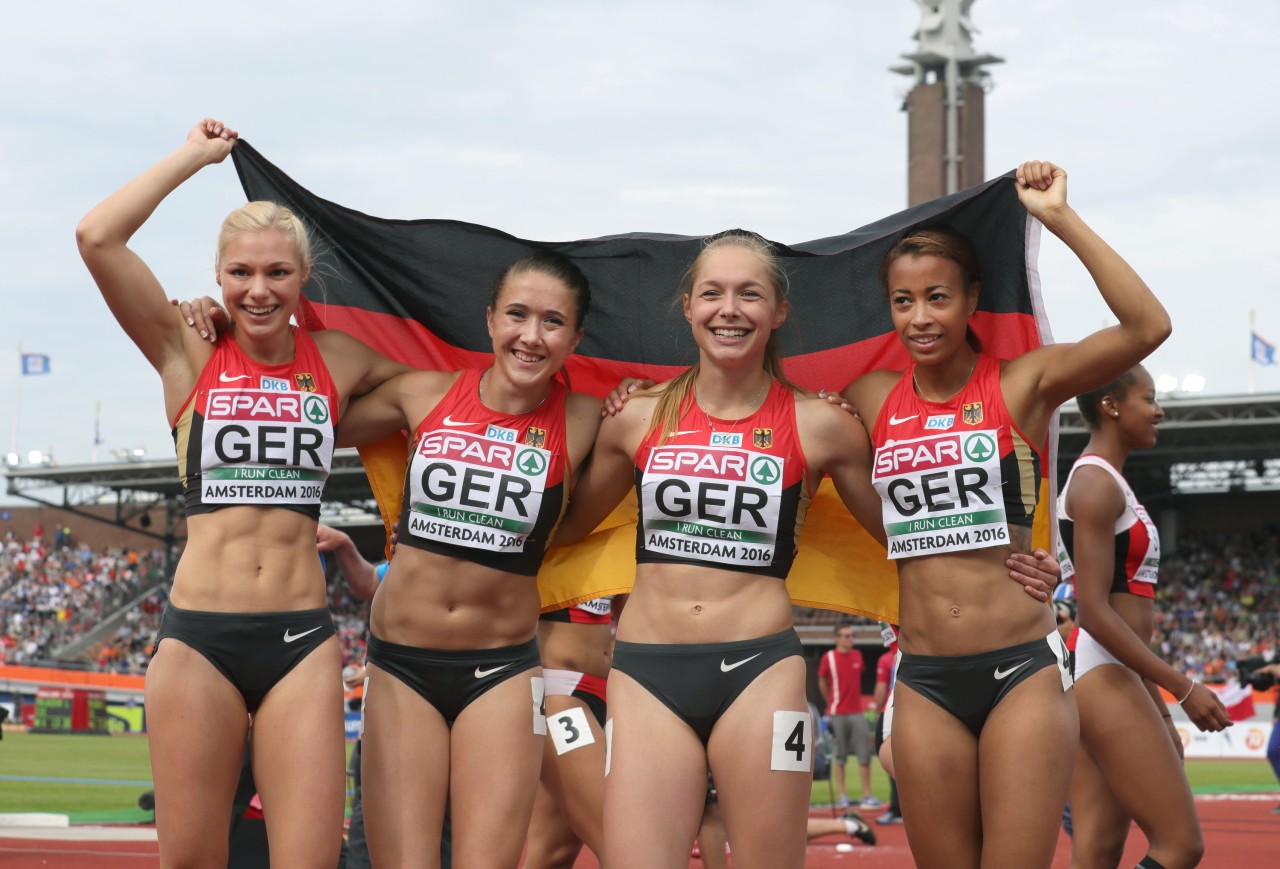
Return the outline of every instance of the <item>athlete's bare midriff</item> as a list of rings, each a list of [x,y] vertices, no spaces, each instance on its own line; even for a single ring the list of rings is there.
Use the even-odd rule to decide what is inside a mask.
[[[504,647],[524,643],[534,637],[540,604],[535,577],[494,570],[467,560],[401,546],[375,596],[371,609],[370,630],[379,638],[388,642],[433,649],[476,649]]]
[[[746,640],[775,634],[793,626],[791,602],[784,582],[776,578],[691,565],[650,563],[638,565],[634,588],[619,622],[618,639],[630,642],[673,644],[699,644]]]
[[[1006,562],[1013,549],[1002,545],[983,549],[899,560],[901,646],[904,652],[928,655],[965,655],[998,649],[1042,638],[1055,628],[1051,608],[1026,594],[1021,585],[1010,580]]]
[[[316,549],[316,520],[298,512],[271,507],[236,506],[188,517],[188,542],[175,572],[170,598],[174,605],[184,609],[226,612],[273,612],[326,607],[325,581]]]
[[[540,621],[538,627],[539,650],[544,667],[575,671],[603,678],[607,677],[611,666],[612,654],[612,626],[608,624],[587,624],[546,621]]]
[[[1153,634],[1154,610],[1154,602],[1151,598],[1125,593],[1110,593],[1109,598],[1110,605],[1136,635],[1145,643],[1149,643]]]

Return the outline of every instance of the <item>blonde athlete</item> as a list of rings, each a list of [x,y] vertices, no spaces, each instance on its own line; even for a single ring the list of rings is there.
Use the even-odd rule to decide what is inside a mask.
[[[215,119],[196,124],[182,146],[94,208],[77,227],[78,248],[114,316],[161,376],[167,417],[173,426],[188,518],[188,541],[178,567],[146,681],[145,698],[162,866],[226,866],[231,805],[252,715],[253,763],[276,865],[332,869],[339,856],[344,798],[340,651],[326,606],[325,582],[314,550],[322,488],[330,467],[335,430],[348,400],[404,369],[349,336],[328,330],[309,334],[289,325],[311,267],[307,233],[294,215],[273,203],[253,202],[227,216],[218,241],[216,270],[234,329],[210,342],[185,325],[156,278],[127,243],[165,197],[202,168],[226,159],[238,135]]]
[[[1079,729],[1064,650],[1050,609],[1014,591],[1001,577],[1010,554],[1028,551],[1042,451],[1052,414],[1065,399],[1113,379],[1151,352],[1170,334],[1169,316],[1138,275],[1082,221],[1066,202],[1067,173],[1050,163],[1029,161],[1017,170],[1017,194],[1028,211],[1067,244],[1089,270],[1118,324],[1075,343],[1045,346],[1006,362],[982,353],[971,339],[969,318],[978,303],[979,271],[972,249],[962,237],[945,230],[914,231],[893,246],[880,269],[895,329],[911,358],[909,370],[870,372],[843,393],[859,410],[876,449],[873,477],[882,502],[890,555],[899,559],[902,658],[894,695],[893,754],[904,819],[914,858],[921,867],[1047,867],[1052,859]]]
[[[450,806],[454,864],[469,867],[511,867],[517,864],[534,802],[545,736],[544,685],[535,637],[540,605],[535,579],[548,540],[561,516],[577,468],[590,450],[600,419],[600,400],[572,392],[556,377],[581,338],[590,296],[585,276],[563,256],[539,252],[512,265],[497,279],[486,315],[494,353],[492,367],[450,373],[417,371],[394,378],[361,400],[346,420],[343,439],[359,443],[407,428],[412,432],[397,554],[372,604],[364,712],[362,776],[366,829],[374,866],[437,866],[446,800]]]
[[[605,729],[609,755],[604,814],[605,864],[612,868],[686,866],[702,812],[708,764],[717,782],[724,819],[739,868],[803,866],[811,772],[811,725],[804,692],[805,670],[784,581],[811,491],[827,472],[845,500],[869,526],[879,513],[865,468],[869,462],[868,441],[853,417],[793,388],[784,378],[775,330],[786,320],[785,279],[766,241],[746,233],[728,233],[708,242],[681,284],[682,306],[700,351],[698,364],[657,391],[635,394],[620,414],[605,421],[557,543],[573,541],[588,533],[636,484],[640,503],[635,586],[621,620],[609,682],[610,720]]]

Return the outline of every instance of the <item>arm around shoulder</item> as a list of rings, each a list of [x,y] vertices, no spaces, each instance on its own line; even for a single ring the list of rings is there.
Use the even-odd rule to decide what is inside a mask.
[[[620,412],[601,421],[590,456],[574,485],[568,509],[552,542],[553,546],[569,545],[580,541],[593,531],[623,499],[634,484],[634,452],[648,422],[648,414],[654,406],[654,401],[633,397]]]
[[[866,431],[856,418],[820,399],[797,399],[797,420],[800,426],[802,445],[811,469],[830,477],[842,501],[862,527],[883,546],[885,539],[880,502],[871,481],[872,447]]]

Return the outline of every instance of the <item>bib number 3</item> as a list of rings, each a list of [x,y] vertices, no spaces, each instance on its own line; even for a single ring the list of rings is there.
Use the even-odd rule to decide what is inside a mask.
[[[556,713],[547,717],[549,730],[557,755],[563,755],[574,750],[594,743],[595,739],[584,709],[580,707],[572,707],[560,713]]]
[[[770,769],[780,771],[812,772],[812,719],[807,711],[801,712],[778,710],[773,713],[773,736]]]

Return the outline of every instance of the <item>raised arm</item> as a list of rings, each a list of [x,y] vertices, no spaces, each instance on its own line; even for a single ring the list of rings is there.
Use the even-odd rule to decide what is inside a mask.
[[[115,318],[157,371],[164,373],[166,365],[183,354],[185,328],[177,311],[170,305],[162,287],[142,259],[126,245],[164,198],[204,166],[223,161],[238,138],[236,132],[211,119],[204,119],[191,130],[182,146],[107,198],[82,219],[76,230],[78,248]]]
[[[1074,528],[1073,562],[1076,570],[1075,577],[1079,625],[1124,665],[1145,679],[1164,688],[1178,698],[1183,698],[1183,709],[1200,730],[1217,731],[1231,724],[1225,709],[1213,691],[1193,681],[1163,661],[1151,651],[1147,642],[1133,631],[1110,603],[1111,578],[1114,570],[1114,525],[1125,509],[1124,496],[1110,475],[1100,469],[1085,466],[1077,469],[1067,494],[1066,511],[1072,517]]]
[[[1067,399],[1107,383],[1148,356],[1171,334],[1171,323],[1166,310],[1134,269],[1087,225],[1067,202],[1067,174],[1062,168],[1044,161],[1029,161],[1018,168],[1016,183],[1017,195],[1030,214],[1067,245],[1087,269],[1118,324],[1094,333],[1074,344],[1051,345],[1032,352],[1011,363],[1007,373],[1015,375],[1038,398],[1041,409],[1051,410]]]

